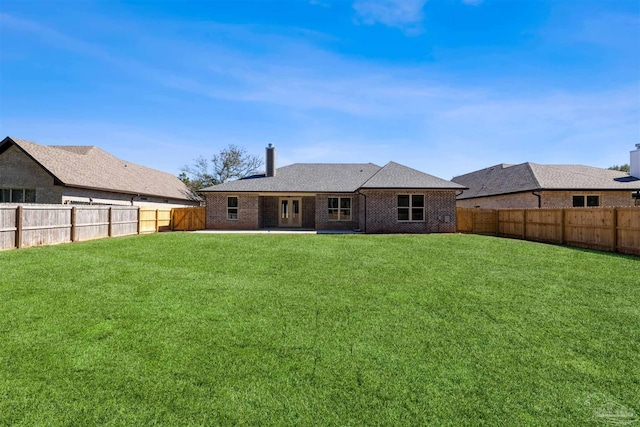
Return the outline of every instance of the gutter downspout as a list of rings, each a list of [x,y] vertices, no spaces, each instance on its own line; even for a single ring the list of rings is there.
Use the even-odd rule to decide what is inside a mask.
[[[537,193],[535,192],[537,191],[532,191],[532,195],[536,196],[538,199],[538,208],[541,208],[541,195]]]

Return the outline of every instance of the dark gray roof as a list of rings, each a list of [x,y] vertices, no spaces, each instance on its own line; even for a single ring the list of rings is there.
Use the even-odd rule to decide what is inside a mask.
[[[307,192],[311,193],[322,192],[355,192],[367,180],[382,168],[372,163],[366,164],[294,164],[278,168],[274,177],[267,177],[236,180],[205,188],[199,191],[206,192]]]
[[[354,192],[361,188],[416,188],[461,189],[465,187],[395,163],[390,161],[384,168],[371,163],[363,164],[294,164],[277,169],[275,177],[259,177],[228,182],[202,189],[201,192],[259,192],[263,193],[276,192],[328,193],[349,192]]]
[[[180,200],[199,200],[176,176],[119,159],[95,146],[46,146],[12,137],[6,137],[0,144],[0,153],[7,149],[14,144],[31,157],[59,181],[67,186],[111,191],[121,193],[147,195]]]
[[[464,185],[457,184],[416,170],[399,164],[394,162],[389,162],[386,166],[376,173],[373,177],[363,184],[361,188],[365,188],[372,189],[376,188],[384,189],[415,188],[425,189],[423,188],[434,189],[465,189]]]
[[[634,191],[640,189],[640,179],[634,178],[623,172],[581,165],[542,165],[528,162],[516,165],[501,164],[455,177],[451,181],[464,185],[469,188],[458,199],[463,199],[538,190],[630,190]]]

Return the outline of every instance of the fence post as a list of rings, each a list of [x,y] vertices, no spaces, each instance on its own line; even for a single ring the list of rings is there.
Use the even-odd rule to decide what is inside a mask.
[[[155,232],[158,233],[159,231],[159,209],[156,209],[155,212]]]
[[[15,241],[15,245],[17,249],[23,248],[22,247],[22,239],[23,217],[23,207],[19,205],[16,209],[16,224]]]
[[[139,235],[141,231],[141,208],[139,207],[137,207],[138,217],[137,230],[137,234]]]
[[[113,210],[112,212],[113,207],[111,205],[108,209],[108,237],[112,237],[113,235]]]
[[[175,210],[173,207],[170,212],[170,219],[171,231],[174,231],[175,219]]]
[[[71,227],[70,231],[71,235],[71,242],[75,242],[77,238],[76,221],[76,208],[75,206],[71,208]]]
[[[612,214],[612,252],[617,252],[618,248],[616,247],[618,246],[617,241],[617,208],[613,207],[615,208],[611,208]]]

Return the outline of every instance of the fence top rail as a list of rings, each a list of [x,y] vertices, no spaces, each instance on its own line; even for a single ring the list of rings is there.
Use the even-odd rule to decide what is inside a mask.
[[[109,205],[83,205],[61,204],[10,204],[4,203],[0,205],[0,209],[5,210],[14,210],[18,207],[22,207],[24,209],[70,209],[75,208],[79,210],[106,210],[110,209],[119,210],[137,210],[142,209],[138,206]],[[142,208],[144,210],[148,209]]]

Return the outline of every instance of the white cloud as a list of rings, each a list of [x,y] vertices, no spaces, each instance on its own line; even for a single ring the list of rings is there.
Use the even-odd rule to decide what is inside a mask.
[[[359,17],[359,21],[367,25],[372,25],[379,23],[391,27],[399,28],[409,35],[417,35],[423,31],[422,24],[424,17],[423,10],[426,0],[358,0],[354,2],[353,7]]]

